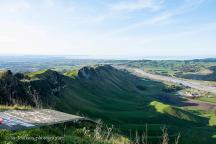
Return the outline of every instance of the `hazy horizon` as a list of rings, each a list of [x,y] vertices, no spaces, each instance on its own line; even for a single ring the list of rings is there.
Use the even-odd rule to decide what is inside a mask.
[[[83,60],[87,59],[98,60],[187,60],[202,59],[215,58],[216,60],[216,55],[207,56],[203,55],[195,56],[160,56],[121,56],[103,55],[68,55],[42,55],[24,54],[0,54],[0,57],[7,57],[12,58],[10,57],[19,58],[30,58],[28,59],[37,58],[55,58],[72,59],[79,59]]]

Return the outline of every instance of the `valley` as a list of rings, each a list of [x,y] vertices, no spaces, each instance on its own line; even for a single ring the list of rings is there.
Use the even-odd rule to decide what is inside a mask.
[[[216,94],[216,87],[207,85],[204,83],[192,80],[185,79],[173,77],[166,76],[154,74],[148,73],[139,69],[135,69],[125,68],[128,69],[134,73],[139,76],[145,77],[150,79],[162,81],[169,82],[176,84],[180,84],[185,86],[188,87],[196,89],[203,91],[209,92],[215,94]]]

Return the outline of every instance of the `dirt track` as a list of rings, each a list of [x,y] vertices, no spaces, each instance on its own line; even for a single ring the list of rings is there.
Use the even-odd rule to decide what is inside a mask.
[[[187,99],[187,104],[191,105],[189,104],[193,105],[191,106],[194,107],[206,110],[214,110],[212,109],[216,110],[216,104],[209,103],[207,102],[203,102],[190,99]]]

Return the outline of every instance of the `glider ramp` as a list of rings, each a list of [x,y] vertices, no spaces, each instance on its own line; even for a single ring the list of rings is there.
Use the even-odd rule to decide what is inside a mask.
[[[75,122],[80,120],[84,120],[84,118],[78,116],[65,113],[49,109],[36,109],[34,110],[11,110],[1,111],[0,114],[0,120],[1,118],[0,125],[0,129],[19,130],[31,128],[44,126],[46,125],[50,125],[68,122]]]

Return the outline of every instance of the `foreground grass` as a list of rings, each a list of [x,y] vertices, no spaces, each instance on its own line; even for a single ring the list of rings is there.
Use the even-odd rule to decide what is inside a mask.
[[[71,124],[60,124],[52,126],[47,126],[39,128],[20,131],[16,132],[12,132],[7,130],[0,130],[0,144],[18,144],[16,143],[25,144],[63,144],[61,143],[68,144],[150,144],[149,140],[152,139],[148,135],[148,130],[146,124],[146,131],[141,133],[137,131],[130,135],[130,138],[117,133],[117,128],[116,130],[113,126],[109,127],[101,124],[94,125],[85,123],[76,123]],[[167,128],[164,127],[160,136],[158,136],[159,140],[154,143],[161,144],[171,144],[170,137],[168,133]],[[175,139],[174,143],[179,144],[180,136],[179,134]]]
[[[25,144],[30,144],[28,143],[35,144],[63,144],[61,143],[70,144],[129,144],[129,140],[125,137],[117,134],[112,133],[112,135],[105,135],[105,132],[101,130],[97,130],[96,128],[90,130],[85,127],[81,126],[70,126],[66,127],[66,125],[60,124],[62,125],[48,126],[44,127],[35,129],[21,131],[17,132],[13,132],[5,130],[0,130],[0,143],[3,144],[18,144],[16,143]]]
[[[16,132],[12,132],[7,130],[0,130],[0,144],[60,144],[189,144],[191,143],[202,144],[206,142],[208,144],[214,144],[216,135],[215,130],[212,128],[207,127],[197,128],[178,128],[178,130],[182,132],[175,135],[170,135],[170,128],[161,127],[161,134],[159,135],[157,140],[155,140],[155,137],[150,136],[151,131],[153,127],[149,125],[147,126],[145,125],[142,132],[138,131],[132,131],[130,135],[126,137],[126,136],[119,134],[117,129],[114,129],[112,126],[108,127],[106,126],[102,127],[99,125],[94,126],[86,124],[80,123],[75,124],[71,124],[67,125],[63,124],[51,126],[47,126],[39,128],[20,131]],[[211,139],[208,137],[211,136]]]

